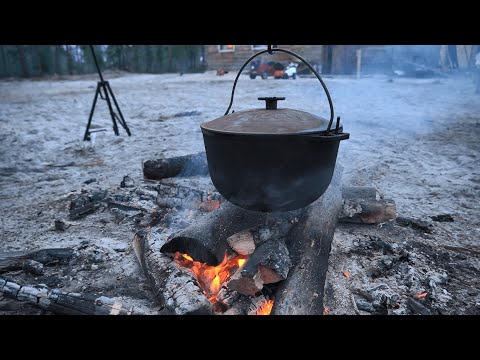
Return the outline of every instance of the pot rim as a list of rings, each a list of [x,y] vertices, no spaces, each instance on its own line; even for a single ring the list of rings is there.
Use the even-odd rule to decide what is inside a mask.
[[[200,126],[203,134],[214,135],[241,136],[265,137],[280,138],[285,136],[288,137],[298,137],[302,138],[306,137],[311,138],[315,138],[329,140],[335,140],[342,136],[342,141],[344,135],[348,135],[345,139],[349,137],[349,133],[343,133],[343,126],[340,126],[338,130],[340,132],[336,133],[334,128],[329,131],[324,130],[318,131],[303,132],[281,133],[265,133],[243,132],[235,132],[219,130],[214,130],[204,127],[202,123]]]

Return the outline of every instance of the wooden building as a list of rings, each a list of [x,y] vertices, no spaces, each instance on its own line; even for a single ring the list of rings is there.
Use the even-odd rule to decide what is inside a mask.
[[[397,68],[403,68],[409,64],[419,63],[433,69],[449,69],[451,64],[447,52],[447,45],[436,45],[414,46],[401,45],[397,46],[387,45],[376,46],[368,45],[278,45],[278,47],[288,49],[302,56],[319,70],[323,74],[335,74],[354,75],[360,67],[363,74],[380,73],[390,73]],[[245,61],[258,51],[267,49],[267,45],[205,45],[205,59],[208,70],[215,70],[221,69],[232,72],[238,71]],[[461,70],[472,66],[472,61],[476,52],[477,47],[470,45],[455,45],[458,56],[458,65]],[[286,64],[290,61],[299,62],[299,60],[285,53],[277,53],[272,56],[267,53],[260,56],[261,60],[265,62],[272,60]]]

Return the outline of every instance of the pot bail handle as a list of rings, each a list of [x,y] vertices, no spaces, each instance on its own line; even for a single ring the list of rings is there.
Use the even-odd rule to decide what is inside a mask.
[[[276,52],[282,52],[286,53],[295,57],[304,63],[312,72],[317,78],[320,82],[324,90],[328,100],[330,111],[330,118],[327,130],[328,131],[330,130],[333,123],[334,115],[334,110],[333,105],[330,94],[324,82],[318,73],[309,62],[299,55],[291,51],[285,49],[279,48],[274,48],[273,50],[271,45],[268,45],[268,49],[260,51],[249,58],[243,65],[240,69],[235,79],[232,90],[230,102],[228,107],[224,115],[228,114],[231,108],[233,103],[236,86],[239,78],[244,68],[256,57],[262,54],[267,53],[272,54]]]

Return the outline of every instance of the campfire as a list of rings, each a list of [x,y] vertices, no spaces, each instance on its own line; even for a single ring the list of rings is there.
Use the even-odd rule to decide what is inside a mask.
[[[217,312],[225,311],[224,305],[217,297],[223,285],[227,283],[227,282],[235,272],[242,268],[248,257],[242,256],[236,256],[230,259],[226,253],[224,258],[220,264],[216,266],[210,266],[195,260],[187,254],[183,254],[176,252],[174,256],[176,263],[180,266],[191,270],[195,276],[200,287]]]
[[[133,245],[137,257],[162,307],[169,314],[239,314],[258,315],[281,314],[324,314],[323,293],[331,244],[337,221],[359,223],[376,224],[392,220],[396,214],[394,201],[380,199],[375,188],[359,187],[340,187],[342,166],[337,164],[330,186],[318,200],[302,208],[284,212],[268,213],[247,210],[234,205],[222,197],[208,182],[204,182],[205,189],[198,189],[199,178],[195,178],[194,187],[188,186],[190,178],[177,175],[187,168],[191,176],[203,176],[209,167],[203,153],[183,157],[148,161],[144,165],[144,175],[157,181],[172,176],[164,169],[175,170],[175,181],[162,181],[156,185],[157,196],[156,202],[165,213],[161,222],[151,229],[142,230],[136,234]]]

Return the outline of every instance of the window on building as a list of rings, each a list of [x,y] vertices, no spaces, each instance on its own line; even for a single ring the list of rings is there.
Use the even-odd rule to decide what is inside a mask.
[[[262,50],[267,49],[268,46],[266,45],[252,45],[252,50]]]
[[[231,52],[235,51],[235,45],[218,45],[218,48],[219,52]]]

